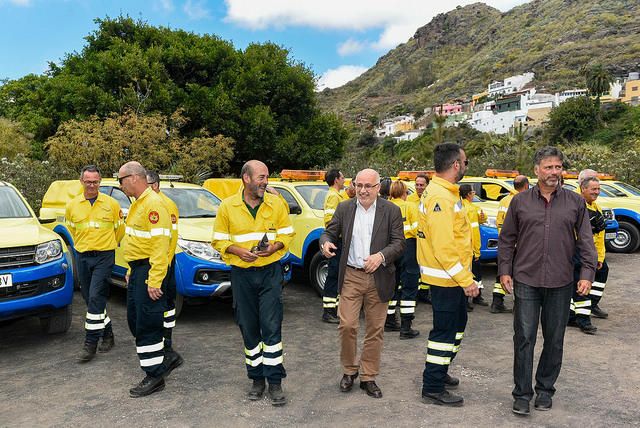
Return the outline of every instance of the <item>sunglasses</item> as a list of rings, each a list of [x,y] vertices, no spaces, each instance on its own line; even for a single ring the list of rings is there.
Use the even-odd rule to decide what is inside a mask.
[[[117,177],[117,179],[120,185],[121,185],[124,179],[129,177],[133,175],[131,174],[127,175],[126,175],[122,177]]]

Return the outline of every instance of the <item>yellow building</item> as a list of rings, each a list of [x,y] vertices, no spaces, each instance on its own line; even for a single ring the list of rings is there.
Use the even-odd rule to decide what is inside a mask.
[[[630,73],[629,78],[625,84],[624,97],[622,97],[621,101],[628,104],[635,105],[640,105],[640,73]]]

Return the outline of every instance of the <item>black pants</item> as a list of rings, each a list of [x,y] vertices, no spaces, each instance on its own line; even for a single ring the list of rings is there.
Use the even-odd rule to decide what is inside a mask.
[[[82,295],[87,305],[87,310],[85,322],[85,342],[94,344],[98,342],[100,337],[107,336],[112,334],[112,326],[111,321],[106,312],[106,307],[110,292],[110,287],[109,280],[115,260],[115,250],[108,251],[90,251],[83,253],[77,252],[77,268]]]
[[[420,275],[419,267],[416,256],[416,238],[411,238],[405,240],[406,244],[405,250],[401,258],[396,261],[396,289],[393,297],[389,304],[387,314],[394,314],[399,300],[401,319],[413,320],[415,316],[416,301],[418,290],[418,283]]]
[[[473,258],[471,263],[473,278],[478,284],[478,287],[481,291],[484,287],[483,288],[482,278],[482,266],[480,260],[478,259]]]
[[[167,273],[163,281],[162,288],[166,297],[166,310],[164,313],[163,327],[164,325],[164,345],[166,349],[172,349],[172,332],[176,322],[176,317],[175,300],[177,294],[175,276],[175,257],[167,270]]]
[[[544,341],[535,377],[536,381],[535,390],[538,395],[546,395],[550,397],[555,393],[554,385],[559,375],[562,363],[564,336],[569,314],[569,304],[573,292],[574,284],[570,284],[559,288],[550,288],[534,287],[516,282],[514,288],[514,381],[515,385],[512,394],[515,399],[521,398],[530,401],[533,396],[532,379],[534,351],[539,323],[541,324]]]
[[[286,372],[283,365],[283,353],[281,331],[283,316],[282,287],[284,279],[279,261],[266,266],[257,268],[241,268],[232,266],[231,273],[231,284],[233,295],[233,304],[235,319],[241,331],[244,343],[245,362],[249,378],[255,380],[266,378],[270,384],[280,384],[282,378],[286,377]]]
[[[605,259],[601,268],[596,271],[595,278],[590,292],[587,296],[582,296],[577,293],[577,284],[581,269],[581,265],[577,263],[574,269],[574,279],[576,286],[573,291],[573,294],[570,305],[570,318],[575,321],[580,325],[589,324],[591,312],[592,308],[597,305],[601,300],[608,277],[608,265]]]
[[[136,349],[142,370],[148,375],[154,377],[162,376],[166,371],[164,363],[164,334],[163,319],[166,308],[166,293],[159,299],[155,301],[148,296],[148,287],[146,282],[150,268],[148,259],[129,262],[131,269],[127,292],[127,317],[130,330],[136,341]]]
[[[449,366],[459,351],[467,321],[467,299],[461,287],[443,287],[431,285],[431,296],[433,315],[433,327],[429,334],[425,367],[423,374],[423,381],[422,394],[444,392],[444,382]]]
[[[333,309],[337,308],[338,302],[338,286],[339,264],[341,253],[341,244],[338,244],[334,256],[328,259],[328,270],[323,292],[323,309]]]

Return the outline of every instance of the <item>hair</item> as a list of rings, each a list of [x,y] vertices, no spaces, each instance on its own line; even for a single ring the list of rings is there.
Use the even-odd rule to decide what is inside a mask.
[[[459,193],[462,198],[466,198],[470,193],[474,191],[471,185],[467,184],[461,184],[459,188]]]
[[[514,180],[513,185],[516,190],[520,190],[524,188],[529,185],[529,181],[527,177],[523,176],[519,177],[516,177]]]
[[[415,179],[414,181],[418,179],[418,178],[422,178],[425,179],[426,183],[429,184],[429,180],[430,181],[427,175],[425,174],[418,174]]]
[[[146,172],[146,177],[147,181],[149,184],[154,183],[159,183],[160,179],[159,175],[156,171],[148,170]]]
[[[249,162],[244,163],[242,167],[240,172],[240,176],[241,178],[244,177],[245,174],[251,176],[253,172],[253,169],[251,165],[251,161],[247,161]]]
[[[388,199],[390,194],[390,189],[392,181],[390,177],[385,177],[380,180],[380,196],[384,198],[384,199]]]
[[[597,176],[597,172],[595,170],[591,169],[585,169],[581,171],[580,172],[578,176],[578,184],[581,184],[585,179],[589,177],[593,177]]]
[[[407,187],[404,182],[398,180],[391,183],[389,194],[390,198],[394,198],[395,199],[400,198],[404,195],[405,195],[407,191]]]
[[[329,170],[325,177],[326,182],[329,186],[333,186],[335,184],[335,180],[339,178],[341,174],[340,170],[335,168],[330,170]]]
[[[580,185],[581,190],[582,190],[586,189],[589,185],[589,183],[594,182],[599,183],[600,181],[597,177],[593,176],[588,176],[581,181],[579,185]]]
[[[96,165],[86,165],[81,169],[80,178],[82,179],[85,172],[95,172],[101,175],[101,173],[99,169]]]
[[[441,173],[446,171],[451,168],[454,162],[460,158],[460,154],[462,150],[460,146],[454,143],[444,143],[435,146],[433,154],[434,164],[436,172]]]
[[[540,149],[535,153],[534,158],[534,164],[539,165],[542,160],[551,157],[555,157],[559,159],[563,164],[563,168],[565,164],[565,159],[564,155],[561,150],[556,147],[551,146],[547,146]]]

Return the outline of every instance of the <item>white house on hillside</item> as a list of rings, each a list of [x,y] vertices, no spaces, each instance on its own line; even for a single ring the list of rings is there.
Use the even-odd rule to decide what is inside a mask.
[[[519,75],[512,76],[500,81],[494,81],[488,85],[488,95],[493,98],[501,95],[505,95],[520,91],[530,82],[534,79],[536,73],[530,72]]]

